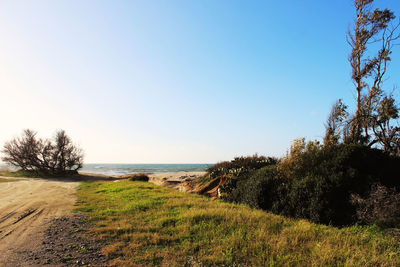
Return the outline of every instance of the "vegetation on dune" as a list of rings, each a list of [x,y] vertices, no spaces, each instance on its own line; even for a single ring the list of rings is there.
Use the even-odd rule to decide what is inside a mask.
[[[220,162],[210,167],[206,170],[207,174],[194,182],[201,185],[195,185],[194,192],[207,195],[213,198],[221,197],[217,190],[227,187],[232,187],[231,183],[234,181],[232,177],[245,174],[252,171],[263,167],[272,165],[276,164],[278,160],[276,158],[260,156],[256,155],[243,157],[237,157],[230,161],[226,161]]]
[[[222,198],[231,202],[248,204],[252,207],[259,208],[290,217],[310,219],[315,222],[342,226],[364,221],[356,214],[360,214],[356,204],[351,201],[354,196],[367,197],[374,185],[379,184],[388,188],[400,187],[400,181],[397,177],[398,167],[400,163],[400,158],[389,155],[380,150],[353,144],[344,144],[326,147],[314,142],[306,143],[303,138],[294,142],[288,155],[281,159],[279,163],[237,176],[232,176],[227,182],[225,186],[221,186]],[[400,223],[400,216],[388,213],[393,222]],[[392,206],[400,206],[400,202],[393,202]]]
[[[277,163],[277,159],[272,157],[258,156],[256,153],[256,155],[244,157],[245,156],[239,157],[235,157],[233,160],[220,162],[208,168],[207,171],[211,178],[214,178],[223,175],[237,175],[254,170],[267,166],[272,165]]]
[[[331,266],[335,265],[358,266],[394,266],[400,264],[400,243],[392,237],[386,235],[377,228],[356,226],[341,229],[312,223],[302,220],[289,219],[244,206],[218,201],[214,201],[202,196],[184,193],[142,182],[125,180],[117,182],[95,182],[83,183],[78,194],[78,210],[87,212],[91,221],[96,222],[93,230],[101,241],[106,244],[102,251],[111,259],[110,266],[189,266],[194,265],[203,266],[282,266]]]

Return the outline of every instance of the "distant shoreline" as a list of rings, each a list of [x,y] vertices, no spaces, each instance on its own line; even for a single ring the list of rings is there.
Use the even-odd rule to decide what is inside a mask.
[[[95,164],[84,164],[83,168],[78,171],[81,173],[99,174],[106,175],[113,175],[111,176],[119,175],[126,175],[130,174],[139,173],[154,174],[159,173],[194,172],[202,172],[206,171],[206,169],[215,164]]]

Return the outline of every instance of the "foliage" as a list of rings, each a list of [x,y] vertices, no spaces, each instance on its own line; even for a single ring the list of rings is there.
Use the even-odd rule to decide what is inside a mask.
[[[284,203],[282,203],[286,196],[285,180],[279,177],[277,169],[275,165],[271,165],[263,168],[231,179],[230,190],[225,189],[226,194],[222,195],[222,198],[230,202],[247,204],[251,207],[264,209],[278,214],[282,211]]]
[[[357,206],[357,216],[360,221],[364,223],[375,223],[386,227],[390,226],[399,227],[400,225],[400,193],[394,188],[388,188],[379,184],[374,184],[371,188],[369,195],[365,198],[363,198],[356,194],[352,194],[352,203]]]
[[[11,165],[18,167],[27,172],[34,172],[48,174],[63,174],[69,172],[75,172],[82,167],[83,161],[83,151],[73,144],[69,136],[66,135],[65,131],[61,130],[57,132],[52,140],[36,138],[37,133],[28,129],[23,132],[22,137],[13,139],[5,144],[2,151],[4,155],[1,160]]]
[[[383,95],[374,103],[374,107],[371,118],[372,131],[373,131],[375,137],[375,141],[380,143],[383,149],[394,155],[400,156],[400,126],[394,126],[391,124],[394,119],[398,119],[399,107],[395,103],[395,101],[392,95],[388,96]]]
[[[357,221],[355,208],[350,202],[350,194],[366,195],[373,183],[380,183],[389,187],[400,186],[400,180],[396,179],[400,158],[394,157],[380,150],[353,144],[343,144],[329,147],[321,146],[316,142],[306,142],[302,139],[297,139],[293,143],[289,153],[275,166],[268,167],[231,178],[230,189],[222,198],[232,202],[244,203],[254,207],[261,208],[279,214],[300,218],[304,218],[319,223],[338,225],[347,225]]]
[[[235,188],[238,178],[263,167],[275,165],[278,161],[276,158],[270,157],[259,156],[256,154],[252,156],[242,157],[236,157],[230,161],[226,161],[218,163],[212,166],[207,169],[207,174],[199,179],[198,183],[201,184],[197,190],[198,193],[204,194],[213,197],[219,197],[223,198],[228,195],[230,195],[231,191]]]
[[[305,142],[305,138],[300,138],[293,141],[291,146],[285,157],[283,157],[278,165],[278,170],[282,173],[287,177],[291,177],[295,174],[300,176],[303,174],[315,165],[315,159],[314,155],[320,151],[321,147],[318,141],[311,141]]]
[[[211,178],[214,178],[218,176],[229,174],[235,175],[239,175],[242,173],[261,168],[265,166],[272,165],[277,163],[277,158],[260,156],[256,154],[252,156],[246,156],[236,157],[230,161],[226,161],[218,163],[208,168],[207,171]]]
[[[356,108],[355,113],[349,116],[343,128],[343,141],[347,143],[353,143],[371,146],[377,146],[394,155],[400,155],[400,128],[397,120],[398,116],[399,108],[396,104],[393,94],[386,93],[383,86],[384,77],[388,69],[388,65],[391,60],[392,49],[395,41],[399,38],[398,31],[399,24],[392,26],[391,22],[395,19],[394,13],[388,9],[380,10],[370,8],[375,0],[354,0],[356,11],[356,16],[355,25],[353,31],[348,34],[348,41],[352,50],[349,56],[349,60],[352,70],[352,78],[355,88],[356,94]],[[336,138],[329,123],[326,130],[326,136]],[[329,139],[324,143],[329,143]],[[328,120],[330,120],[332,112]]]
[[[326,130],[323,142],[325,146],[329,146],[336,145],[341,141],[341,130],[343,127],[344,120],[347,118],[348,114],[346,110],[347,110],[347,106],[343,103],[341,99],[339,99],[332,107],[329,115],[327,121],[326,125],[325,123]]]
[[[117,183],[109,182],[99,182],[83,183],[78,194],[79,210],[87,211],[90,219],[95,225],[90,230],[100,242],[104,243],[103,253],[110,259],[108,266],[316,266],[395,266],[400,264],[399,243],[396,239],[373,228],[359,226],[339,229],[310,223],[303,220],[294,220],[271,214],[244,206],[216,201],[197,195],[184,193],[142,182],[132,182],[125,179]]]
[[[147,174],[143,173],[137,173],[132,175],[127,178],[131,181],[145,181],[145,182],[149,181],[149,178]]]

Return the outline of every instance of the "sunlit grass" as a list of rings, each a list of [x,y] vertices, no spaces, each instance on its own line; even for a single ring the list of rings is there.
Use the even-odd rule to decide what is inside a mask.
[[[30,171],[18,170],[14,171],[6,170],[2,169],[4,170],[0,170],[0,176],[6,177],[27,178],[71,178],[84,180],[85,179],[93,179],[97,176],[95,175],[88,174],[68,173],[56,174],[46,173],[39,171]],[[101,177],[99,178],[103,178],[105,177]]]
[[[334,266],[338,265],[355,266],[400,266],[400,243],[393,238],[384,235],[374,227],[354,227],[339,229],[322,225],[313,224],[303,220],[289,219],[244,206],[214,201],[202,196],[183,193],[144,182],[118,181],[120,182],[99,182],[83,183],[78,194],[78,210],[88,212],[90,218],[95,224],[93,230],[99,239],[104,240],[108,245],[101,251],[111,259],[111,265],[126,266],[151,266],[155,265],[168,266],[200,265],[251,266]]]
[[[30,178],[38,178],[43,177],[46,175],[37,172],[31,171],[27,171],[19,170],[15,171],[5,170],[0,170],[0,176],[11,177]]]
[[[32,174],[22,171],[16,171],[4,170],[0,170],[0,176],[11,177],[31,177]]]
[[[0,178],[0,183],[4,182],[8,182],[17,181],[14,179],[4,178]]]

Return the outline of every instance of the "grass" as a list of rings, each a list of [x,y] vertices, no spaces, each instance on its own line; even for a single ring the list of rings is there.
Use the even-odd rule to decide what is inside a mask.
[[[14,179],[4,178],[0,178],[0,183],[4,182],[8,182],[17,181]]]
[[[71,261],[74,259],[72,256],[65,256],[62,260],[62,262],[66,262]]]
[[[27,171],[19,170],[15,171],[5,170],[0,170],[0,176],[12,177],[27,178],[38,178],[47,177],[48,175],[42,173],[31,171]]]
[[[38,171],[33,171],[15,170],[17,171],[4,170],[0,169],[0,176],[8,177],[25,178],[74,178],[83,180],[84,179],[89,179],[94,177],[96,176],[83,174],[75,173],[71,172],[73,173],[54,174],[46,173]]]
[[[95,226],[91,229],[100,241],[106,244],[102,252],[111,259],[110,266],[225,266],[370,266],[400,266],[400,241],[382,233],[378,228],[357,226],[340,229],[322,225],[313,224],[303,220],[290,219],[249,208],[246,206],[214,201],[202,196],[183,193],[143,182],[125,180],[117,182],[87,182],[82,184],[78,196],[78,210],[87,212]]]
[[[14,171],[4,170],[0,170],[0,176],[11,177],[21,177],[19,178],[27,177],[31,177],[32,174],[30,173],[25,172],[21,171]]]

